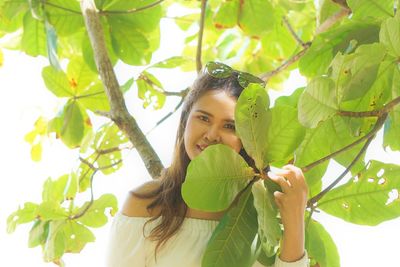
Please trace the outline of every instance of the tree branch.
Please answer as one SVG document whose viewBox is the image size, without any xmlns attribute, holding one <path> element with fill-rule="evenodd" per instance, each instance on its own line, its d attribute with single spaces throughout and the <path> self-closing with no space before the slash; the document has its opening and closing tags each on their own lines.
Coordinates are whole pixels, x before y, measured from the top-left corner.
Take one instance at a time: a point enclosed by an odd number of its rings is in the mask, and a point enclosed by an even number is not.
<svg viewBox="0 0 400 267">
<path fill-rule="evenodd" d="M 291 65 L 295 62 L 299 60 L 306 52 L 311 45 L 311 42 L 307 42 L 302 50 L 285 62 L 277 68 L 272 71 L 265 73 L 260 76 L 260 78 L 266 82 L 272 77 L 278 74 L 289 67 Z"/>
<path fill-rule="evenodd" d="M 352 143 L 346 146 L 341 149 L 330 154 L 306 166 L 302 168 L 303 173 L 308 171 L 314 167 L 322 163 L 351 148 L 355 146 L 363 141 L 372 137 L 378 132 L 383 125 L 387 117 L 387 113 L 385 113 L 380 117 L 379 117 L 375 124 L 373 128 L 369 133 Z"/>
<path fill-rule="evenodd" d="M 160 0 L 146 6 L 141 7 L 139 8 L 135 8 L 128 10 L 108 10 L 102 11 L 104 10 L 99 10 L 99 14 L 103 15 L 114 14 L 127 14 L 139 12 L 153 7 L 161 3 L 166 0 Z"/>
<path fill-rule="evenodd" d="M 89 37 L 94 53 L 95 62 L 99 73 L 104 84 L 105 90 L 110 103 L 110 110 L 109 114 L 111 118 L 130 140 L 140 155 L 148 171 L 153 178 L 154 179 L 159 176 L 163 167 L 161 161 L 139 127 L 136 121 L 129 113 L 126 107 L 124 99 L 110 60 L 108 56 L 99 15 L 96 10 L 94 0 L 82 0 L 81 7 Z"/>
<path fill-rule="evenodd" d="M 351 169 L 359 159 L 361 156 L 367 149 L 369 145 L 372 141 L 374 139 L 375 135 L 371 135 L 367 140 L 362 148 L 353 160 L 342 174 L 326 188 L 315 196 L 310 199 L 307 204 L 308 207 L 314 207 L 317 202 L 328 192 L 345 177 L 345 176 Z"/>
<path fill-rule="evenodd" d="M 197 73 L 199 73 L 201 71 L 202 67 L 201 54 L 202 56 L 202 42 L 204 29 L 205 15 L 207 0 L 202 0 L 201 3 L 201 11 L 200 26 L 198 36 L 197 50 L 196 57 L 196 65 Z"/>
<path fill-rule="evenodd" d="M 298 44 L 299 43 L 303 48 L 306 46 L 306 42 L 305 44 L 301 39 L 295 32 L 292 26 L 289 22 L 286 16 L 283 16 L 283 21 L 286 26 Z"/>
<path fill-rule="evenodd" d="M 324 32 L 331 27 L 337 22 L 342 19 L 342 18 L 351 14 L 351 10 L 347 8 L 344 8 L 342 9 L 330 17 L 321 24 L 316 30 L 315 34 L 317 35 L 323 32 Z"/>
<path fill-rule="evenodd" d="M 390 112 L 396 105 L 400 104 L 400 97 L 397 97 L 385 105 L 384 106 L 384 107 L 378 110 L 368 111 L 357 112 L 347 111 L 338 111 L 337 114 L 342 116 L 355 117 L 379 117 L 386 113 Z"/>
</svg>

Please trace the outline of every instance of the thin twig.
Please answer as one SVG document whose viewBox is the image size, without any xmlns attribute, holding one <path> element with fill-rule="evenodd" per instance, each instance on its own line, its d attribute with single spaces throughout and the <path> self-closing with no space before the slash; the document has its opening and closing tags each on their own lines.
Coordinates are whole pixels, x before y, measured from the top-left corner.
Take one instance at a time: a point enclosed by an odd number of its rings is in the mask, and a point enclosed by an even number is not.
<svg viewBox="0 0 400 267">
<path fill-rule="evenodd" d="M 382 114 L 390 112 L 396 105 L 400 104 L 400 97 L 397 97 L 388 103 L 384 105 L 384 107 L 378 110 L 368 111 L 357 112 L 347 111 L 338 111 L 337 114 L 342 116 L 355 117 L 378 117 L 382 116 Z"/>
<path fill-rule="evenodd" d="M 307 42 L 302 50 L 296 54 L 292 57 L 277 68 L 272 71 L 265 73 L 260 76 L 261 79 L 267 82 L 270 78 L 278 74 L 289 67 L 291 65 L 295 62 L 299 60 L 306 52 L 311 45 L 311 42 Z"/>
<path fill-rule="evenodd" d="M 202 42 L 204 29 L 205 17 L 206 8 L 207 0 L 202 0 L 201 5 L 201 11 L 200 26 L 198 36 L 197 50 L 196 57 L 196 65 L 197 73 L 201 73 L 200 72 L 202 68 L 202 62 L 201 58 L 202 54 Z"/>
<path fill-rule="evenodd" d="M 174 109 L 174 110 L 170 112 L 160 120 L 156 123 L 156 125 L 151 128 L 145 135 L 147 136 L 149 134 L 162 123 L 167 119 L 174 113 L 178 110 L 183 103 L 184 102 L 184 98 L 182 98 L 180 102 L 178 104 Z"/>
<path fill-rule="evenodd" d="M 368 139 L 376 134 L 380 129 L 384 123 L 387 117 L 387 113 L 386 113 L 379 117 L 374 126 L 372 130 L 367 134 L 360 138 L 354 142 L 346 146 L 341 149 L 330 154 L 302 168 L 301 168 L 303 172 L 307 172 L 308 171 L 314 167 L 322 163 L 351 148 L 357 145 L 362 142 L 366 139 Z"/>
<path fill-rule="evenodd" d="M 296 41 L 298 43 L 303 47 L 304 47 L 306 46 L 306 42 L 305 44 L 301 39 L 295 32 L 292 26 L 289 22 L 286 16 L 283 16 L 283 21 L 286 26 Z"/>
<path fill-rule="evenodd" d="M 351 169 L 359 159 L 361 156 L 367 149 L 369 145 L 372 141 L 374 139 L 375 135 L 369 137 L 360 151 L 357 155 L 342 174 L 326 188 L 315 196 L 310 199 L 307 204 L 308 207 L 314 207 L 317 202 L 328 192 L 345 177 L 345 176 Z"/>
<path fill-rule="evenodd" d="M 170 91 L 166 91 L 162 88 L 160 87 L 156 84 L 150 79 L 149 80 L 148 76 L 141 74 L 138 79 L 142 79 L 143 80 L 148 84 L 154 88 L 158 91 L 166 96 L 174 96 L 185 97 L 185 96 L 187 93 L 187 89 L 177 92 Z"/>
<path fill-rule="evenodd" d="M 161 3 L 166 0 L 160 0 L 146 6 L 141 7 L 139 8 L 135 8 L 127 10 L 99 10 L 99 14 L 103 15 L 116 14 L 127 14 L 139 12 L 153 7 Z"/>
</svg>

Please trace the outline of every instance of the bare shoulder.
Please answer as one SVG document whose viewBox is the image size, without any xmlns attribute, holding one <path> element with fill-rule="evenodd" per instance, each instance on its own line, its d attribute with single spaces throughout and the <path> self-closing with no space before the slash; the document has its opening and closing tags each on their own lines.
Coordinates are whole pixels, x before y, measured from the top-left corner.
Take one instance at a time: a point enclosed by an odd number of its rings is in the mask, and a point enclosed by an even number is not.
<svg viewBox="0 0 400 267">
<path fill-rule="evenodd" d="M 129 191 L 122 208 L 122 213 L 127 216 L 132 217 L 149 217 L 153 216 L 155 211 L 151 213 L 147 210 L 147 206 L 154 200 L 152 198 L 146 199 L 140 198 L 131 193 L 145 193 L 153 190 L 157 188 L 160 184 L 160 180 L 153 180 L 146 183 L 140 186 Z"/>
</svg>

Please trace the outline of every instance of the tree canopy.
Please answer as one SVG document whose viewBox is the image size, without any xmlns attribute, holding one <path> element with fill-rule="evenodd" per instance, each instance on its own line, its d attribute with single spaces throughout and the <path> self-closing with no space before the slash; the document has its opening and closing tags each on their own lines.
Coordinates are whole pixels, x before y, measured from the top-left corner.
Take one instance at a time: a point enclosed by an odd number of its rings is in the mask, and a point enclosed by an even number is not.
<svg viewBox="0 0 400 267">
<path fill-rule="evenodd" d="M 40 162 L 43 138 L 57 138 L 70 149 L 76 149 L 80 163 L 71 173 L 63 173 L 56 179 L 49 179 L 43 184 L 42 203 L 28 202 L 8 217 L 7 231 L 12 233 L 19 224 L 30 223 L 29 247 L 41 246 L 45 261 L 64 266 L 62 256 L 66 253 L 78 253 L 95 238 L 90 228 L 103 227 L 108 221 L 107 211 L 114 215 L 118 208 L 116 197 L 108 191 L 94 200 L 92 182 L 98 172 L 109 174 L 116 172 L 125 163 L 121 151 L 125 149 L 137 149 L 151 177 L 157 178 L 163 167 L 156 153 L 125 104 L 124 93 L 135 88 L 145 108 L 162 109 L 168 96 L 180 96 L 175 110 L 179 109 L 189 89 L 182 86 L 181 90 L 167 91 L 154 73 L 154 69 L 175 69 L 176 73 L 201 70 L 205 61 L 223 61 L 237 69 L 255 74 L 266 82 L 266 89 L 252 85 L 246 89 L 246 99 L 239 98 L 236 113 L 238 133 L 255 161 L 260 176 L 266 166 L 281 166 L 291 161 L 304 171 L 310 191 L 307 214 L 306 247 L 313 265 L 334 267 L 341 265 L 335 243 L 321 224 L 311 217 L 315 211 L 322 211 L 355 224 L 374 225 L 400 216 L 399 194 L 400 184 L 400 166 L 377 161 L 364 162 L 365 152 L 379 130 L 383 129 L 383 149 L 400 151 L 400 27 L 399 0 L 322 0 L 318 1 L 262 0 L 139 1 L 105 0 L 64 1 L 60 0 L 0 0 L 0 36 L 5 41 L 2 48 L 22 51 L 31 57 L 47 57 L 50 64 L 42 69 L 42 77 L 48 91 L 67 101 L 52 118 L 39 117 L 24 139 L 32 145 L 31 159 Z M 256 259 L 268 265 L 280 234 L 276 208 L 271 205 L 272 184 L 256 182 L 257 175 L 226 148 L 215 146 L 215 153 L 226 156 L 224 161 L 215 161 L 207 151 L 196 161 L 191 162 L 192 169 L 208 166 L 209 180 L 201 181 L 189 169 L 187 183 L 183 189 L 184 200 L 206 209 L 221 209 L 212 202 L 203 202 L 193 189 L 201 182 L 219 186 L 208 194 L 225 194 L 223 206 L 228 205 L 239 192 L 243 193 L 238 203 L 220 225 L 235 225 L 235 230 L 246 230 L 246 236 L 226 235 L 226 227 L 218 226 L 212 238 L 224 238 L 225 249 L 218 256 L 223 262 L 216 264 L 213 258 L 221 245 L 210 243 L 202 266 L 231 266 L 229 256 L 235 248 L 235 242 L 248 243 L 260 236 L 256 251 L 248 250 L 248 257 L 243 258 L 243 266 L 249 266 Z M 151 58 L 161 45 L 162 23 L 166 20 L 173 20 L 185 34 L 185 47 L 180 55 L 171 55 L 158 63 Z M 297 89 L 289 96 L 281 96 L 270 106 L 267 90 L 279 90 L 294 69 L 307 79 L 307 86 Z M 114 69 L 116 62 L 143 67 L 141 74 L 119 85 Z M 326 172 L 329 161 L 335 161 L 346 169 L 324 189 L 321 180 Z M 86 192 L 92 196 L 82 206 L 73 201 Z M 99 116 L 107 118 L 107 122 L 95 129 L 92 121 Z M 233 161 L 243 168 L 224 172 Z M 240 174 L 244 178 L 234 184 L 229 178 Z M 0 67 L 4 59 L 0 49 Z M 177 17 L 169 15 L 179 9 Z M 216 182 L 214 176 L 226 180 Z M 337 185 L 346 178 L 345 184 Z M 255 127 L 246 128 L 249 123 Z"/>
</svg>

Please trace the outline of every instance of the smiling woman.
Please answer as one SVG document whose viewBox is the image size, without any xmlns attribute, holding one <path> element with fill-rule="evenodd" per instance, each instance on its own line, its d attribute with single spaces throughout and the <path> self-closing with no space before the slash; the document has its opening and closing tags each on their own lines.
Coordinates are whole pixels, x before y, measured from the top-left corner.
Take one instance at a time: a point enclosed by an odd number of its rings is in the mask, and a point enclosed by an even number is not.
<svg viewBox="0 0 400 267">
<path fill-rule="evenodd" d="M 208 149 L 203 152 L 210 145 L 222 144 L 239 154 L 248 166 L 255 168 L 254 160 L 247 154 L 235 130 L 235 108 L 239 97 L 247 85 L 251 83 L 263 84 L 263 81 L 252 75 L 234 70 L 224 64 L 212 62 L 205 67 L 205 71 L 197 78 L 185 100 L 179 123 L 173 158 L 171 166 L 165 169 L 158 180 L 146 184 L 130 192 L 122 210 L 115 218 L 111 230 L 107 266 L 151 266 L 198 267 L 202 265 L 202 261 L 208 242 L 221 219 L 228 211 L 206 211 L 189 207 L 182 197 L 182 189 L 189 163 L 203 153 L 213 153 Z M 279 184 L 285 191 L 275 193 L 275 201 L 280 208 L 284 231 L 279 256 L 268 265 L 276 266 L 299 267 L 308 266 L 308 257 L 304 247 L 304 214 L 307 195 L 307 187 L 301 170 L 289 164 L 284 169 L 270 176 L 271 180 Z M 237 266 L 266 266 L 255 261 L 255 257 L 248 257 L 245 251 L 239 251 L 236 256 L 245 260 L 247 264 L 236 262 Z M 251 229 L 257 233 L 257 225 Z M 246 202 L 250 194 L 246 194 Z M 238 244 L 246 247 L 248 244 Z"/>
</svg>

